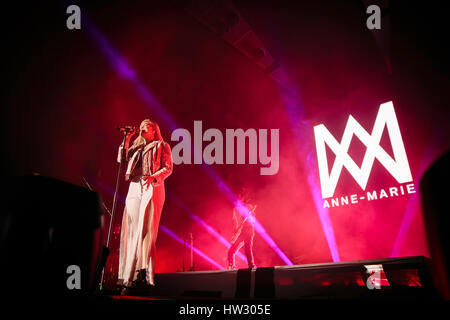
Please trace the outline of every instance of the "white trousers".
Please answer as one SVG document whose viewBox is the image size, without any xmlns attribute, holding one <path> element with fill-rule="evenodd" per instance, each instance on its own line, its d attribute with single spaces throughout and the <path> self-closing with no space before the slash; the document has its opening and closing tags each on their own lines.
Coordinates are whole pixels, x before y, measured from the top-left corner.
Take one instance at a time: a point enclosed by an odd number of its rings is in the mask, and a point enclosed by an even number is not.
<svg viewBox="0 0 450 320">
<path fill-rule="evenodd" d="M 132 280 L 136 278 L 136 271 L 143 269 L 147 269 L 147 282 L 153 285 L 153 263 L 149 254 L 150 244 L 147 238 L 152 236 L 147 233 L 147 225 L 152 222 L 147 220 L 153 218 L 151 201 L 153 194 L 153 188 L 151 185 L 147 187 L 143 185 L 145 180 L 137 178 L 130 182 L 128 193 L 126 199 L 126 206 L 125 210 L 126 218 L 122 226 L 122 237 L 121 246 L 125 246 L 124 251 L 120 258 L 119 267 L 119 279 L 122 278 L 127 286 Z M 124 226 L 126 230 L 123 230 Z"/>
</svg>

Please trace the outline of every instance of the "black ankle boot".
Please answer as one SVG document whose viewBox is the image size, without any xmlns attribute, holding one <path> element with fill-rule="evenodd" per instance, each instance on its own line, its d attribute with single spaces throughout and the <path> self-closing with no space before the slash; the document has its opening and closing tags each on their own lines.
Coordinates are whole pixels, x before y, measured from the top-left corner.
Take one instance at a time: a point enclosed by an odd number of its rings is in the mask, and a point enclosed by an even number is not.
<svg viewBox="0 0 450 320">
<path fill-rule="evenodd" d="M 146 269 L 140 269 L 142 270 L 138 270 L 138 274 L 137 279 L 140 283 L 145 284 L 146 282 Z"/>
<path fill-rule="evenodd" d="M 144 269 L 143 269 L 135 271 L 138 273 L 136 279 L 137 280 L 132 281 L 132 287 L 135 288 L 141 287 L 145 286 L 146 282 L 146 270 Z"/>
</svg>

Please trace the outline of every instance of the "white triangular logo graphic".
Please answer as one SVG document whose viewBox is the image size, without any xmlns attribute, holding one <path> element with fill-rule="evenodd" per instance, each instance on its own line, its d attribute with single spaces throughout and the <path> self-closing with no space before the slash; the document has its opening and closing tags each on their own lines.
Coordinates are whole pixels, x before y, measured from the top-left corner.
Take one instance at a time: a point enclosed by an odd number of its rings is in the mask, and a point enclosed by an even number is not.
<svg viewBox="0 0 450 320">
<path fill-rule="evenodd" d="M 322 198 L 328 198 L 333 196 L 338 181 L 343 167 L 345 167 L 363 190 L 365 190 L 372 168 L 375 159 L 376 157 L 386 169 L 399 183 L 403 183 L 412 181 L 412 177 L 407 157 L 393 105 L 392 101 L 381 104 L 376 119 L 371 135 L 350 115 L 340 144 L 323 124 L 315 126 L 314 130 L 318 163 L 322 194 Z M 353 136 L 356 135 L 367 148 L 360 169 L 348 154 L 349 147 Z M 393 152 L 394 160 L 380 145 L 381 137 L 385 127 L 387 127 L 389 137 Z M 337 155 L 330 173 L 328 166 L 325 144 Z"/>
</svg>

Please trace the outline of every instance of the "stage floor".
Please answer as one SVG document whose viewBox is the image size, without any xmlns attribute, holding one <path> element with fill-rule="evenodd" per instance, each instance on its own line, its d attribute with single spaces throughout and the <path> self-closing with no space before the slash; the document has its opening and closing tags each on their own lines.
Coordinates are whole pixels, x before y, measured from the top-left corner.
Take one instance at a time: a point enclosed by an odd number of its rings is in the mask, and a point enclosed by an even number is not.
<svg viewBox="0 0 450 320">
<path fill-rule="evenodd" d="M 434 298 L 435 294 L 430 275 L 430 259 L 420 256 L 383 259 L 287 266 L 281 266 L 266 268 L 212 271 L 201 271 L 155 274 L 155 287 L 140 289 L 131 289 L 127 291 L 126 296 L 137 296 L 158 299 L 346 299 L 380 297 L 395 298 Z"/>
</svg>

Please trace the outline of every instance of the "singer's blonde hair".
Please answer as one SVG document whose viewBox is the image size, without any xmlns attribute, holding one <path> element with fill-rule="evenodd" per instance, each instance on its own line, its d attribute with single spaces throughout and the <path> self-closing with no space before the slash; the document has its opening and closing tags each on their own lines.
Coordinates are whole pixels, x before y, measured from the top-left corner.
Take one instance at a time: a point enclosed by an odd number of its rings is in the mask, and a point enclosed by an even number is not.
<svg viewBox="0 0 450 320">
<path fill-rule="evenodd" d="M 140 130 L 139 135 L 134 141 L 132 145 L 132 147 L 136 147 L 138 146 L 147 144 L 146 140 L 142 135 L 143 130 L 143 126 L 149 123 L 151 124 L 154 130 L 154 138 L 153 140 L 163 141 L 163 139 L 160 132 L 160 129 L 156 122 L 154 122 L 149 119 L 146 119 L 141 122 L 139 129 Z"/>
</svg>

